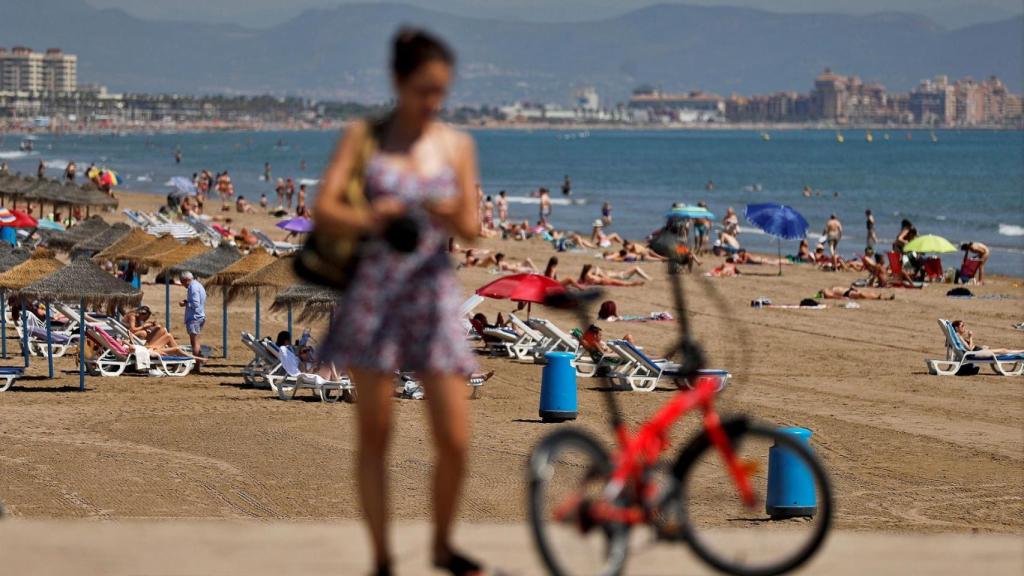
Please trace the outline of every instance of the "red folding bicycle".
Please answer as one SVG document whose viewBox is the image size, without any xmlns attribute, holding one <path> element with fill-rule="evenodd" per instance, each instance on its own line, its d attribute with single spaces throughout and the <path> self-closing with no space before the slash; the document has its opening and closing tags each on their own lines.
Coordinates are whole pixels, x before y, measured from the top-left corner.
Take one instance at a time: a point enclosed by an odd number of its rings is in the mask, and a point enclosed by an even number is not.
<svg viewBox="0 0 1024 576">
<path fill-rule="evenodd" d="M 567 426 L 545 437 L 532 451 L 529 462 L 529 516 L 534 539 L 546 567 L 553 576 L 621 575 L 632 543 L 635 549 L 639 539 L 631 537 L 633 527 L 650 526 L 655 541 L 687 543 L 700 559 L 721 572 L 743 576 L 769 576 L 795 569 L 812 557 L 822 544 L 832 522 L 832 494 L 826 471 L 811 450 L 775 428 L 741 417 L 720 418 L 714 407 L 717 382 L 696 372 L 704 366 L 702 349 L 690 336 L 683 291 L 676 265 L 669 264 L 680 332 L 681 378 L 694 383 L 690 389 L 682 388 L 650 419 L 632 433 L 622 418 L 614 392 L 606 393 L 617 450 L 611 455 L 592 434 Z M 768 453 L 772 445 L 785 450 L 806 468 L 813 482 L 816 507 L 813 516 L 772 520 L 767 510 Z M 701 412 L 703 428 L 671 461 L 662 457 L 670 447 L 669 436 L 673 425 L 692 409 Z M 576 308 L 582 325 L 587 325 L 587 306 L 599 297 L 599 292 L 554 296 L 550 304 Z"/>
</svg>

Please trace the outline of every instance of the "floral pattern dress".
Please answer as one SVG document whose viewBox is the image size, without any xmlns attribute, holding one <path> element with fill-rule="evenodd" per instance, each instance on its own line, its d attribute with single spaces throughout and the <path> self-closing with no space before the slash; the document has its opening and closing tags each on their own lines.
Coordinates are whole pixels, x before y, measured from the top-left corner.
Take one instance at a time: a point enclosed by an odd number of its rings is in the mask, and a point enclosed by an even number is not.
<svg viewBox="0 0 1024 576">
<path fill-rule="evenodd" d="M 371 239 L 364 243 L 362 255 L 348 289 L 341 297 L 323 346 L 323 358 L 333 361 L 340 372 L 352 368 L 388 373 L 397 370 L 427 373 L 470 375 L 476 368 L 476 362 L 467 343 L 459 315 L 461 303 L 460 287 L 447 253 L 448 231 L 421 207 L 425 201 L 447 199 L 457 194 L 455 174 L 451 167 L 429 178 L 403 170 L 377 155 L 367 165 L 365 190 L 369 200 L 385 197 L 397 197 L 406 203 L 412 216 L 419 224 L 419 243 L 413 252 L 401 253 L 394 250 L 382 239 Z"/>
</svg>

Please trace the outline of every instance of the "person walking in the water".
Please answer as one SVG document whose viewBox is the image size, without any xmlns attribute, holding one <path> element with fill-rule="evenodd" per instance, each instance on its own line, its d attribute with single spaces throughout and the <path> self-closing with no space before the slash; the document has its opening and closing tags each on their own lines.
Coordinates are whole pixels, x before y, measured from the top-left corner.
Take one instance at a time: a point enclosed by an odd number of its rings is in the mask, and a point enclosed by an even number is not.
<svg viewBox="0 0 1024 576">
<path fill-rule="evenodd" d="M 564 196 L 570 196 L 572 192 L 572 184 L 569 175 L 565 175 L 561 189 Z"/>
<path fill-rule="evenodd" d="M 867 233 L 867 237 L 866 246 L 873 248 L 878 241 L 876 230 L 876 226 L 875 219 L 871 210 L 867 209 L 865 212 Z"/>
<path fill-rule="evenodd" d="M 37 170 L 37 177 L 41 179 L 45 177 L 46 171 L 46 167 L 44 161 L 40 160 Z"/>
<path fill-rule="evenodd" d="M 264 170 L 263 177 L 264 181 L 269 183 L 271 179 L 271 165 L 269 162 L 265 162 L 264 166 Z"/>
<path fill-rule="evenodd" d="M 182 154 L 180 148 L 177 148 L 175 152 L 175 163 L 180 165 L 182 160 Z"/>
<path fill-rule="evenodd" d="M 842 225 L 834 212 L 826 223 L 823 233 L 826 242 L 828 246 L 832 263 L 832 269 L 837 271 L 838 263 L 838 244 L 842 237 L 843 231 Z"/>
</svg>

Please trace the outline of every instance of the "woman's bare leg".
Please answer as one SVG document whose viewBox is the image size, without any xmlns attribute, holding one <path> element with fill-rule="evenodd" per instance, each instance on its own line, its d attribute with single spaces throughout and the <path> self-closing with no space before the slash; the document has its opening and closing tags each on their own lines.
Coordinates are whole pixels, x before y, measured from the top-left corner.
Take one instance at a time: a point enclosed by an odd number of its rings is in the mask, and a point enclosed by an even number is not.
<svg viewBox="0 0 1024 576">
<path fill-rule="evenodd" d="M 357 462 L 360 502 L 370 533 L 376 566 L 384 566 L 390 563 L 390 549 L 387 531 L 387 499 L 386 456 L 391 428 L 391 401 L 394 391 L 391 374 L 352 369 L 352 375 L 360 399 L 356 402 L 359 428 L 359 446 Z"/>
<path fill-rule="evenodd" d="M 437 461 L 435 465 L 433 490 L 434 516 L 433 556 L 435 561 L 446 561 L 451 553 L 450 536 L 452 522 L 456 509 L 465 472 L 469 435 L 468 395 L 466 390 L 467 380 L 464 376 L 431 374 L 424 376 L 423 380 L 437 452 Z"/>
</svg>

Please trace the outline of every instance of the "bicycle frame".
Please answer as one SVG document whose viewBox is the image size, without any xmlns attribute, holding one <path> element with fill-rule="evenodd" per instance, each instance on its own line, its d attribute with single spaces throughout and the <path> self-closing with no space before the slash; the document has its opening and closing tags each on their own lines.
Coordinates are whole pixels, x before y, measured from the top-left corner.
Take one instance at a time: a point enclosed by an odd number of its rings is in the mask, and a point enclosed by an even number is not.
<svg viewBox="0 0 1024 576">
<path fill-rule="evenodd" d="M 624 421 L 614 392 L 605 395 L 619 451 L 613 455 L 614 467 L 601 501 L 588 504 L 590 520 L 635 525 L 649 522 L 655 510 L 651 505 L 656 487 L 647 482 L 648 473 L 660 457 L 669 447 L 668 435 L 673 425 L 689 411 L 699 409 L 703 416 L 703 426 L 709 439 L 719 452 L 743 502 L 749 506 L 754 505 L 755 497 L 748 470 L 738 459 L 714 407 L 717 384 L 711 376 L 700 376 L 697 372 L 704 364 L 703 350 L 690 339 L 681 283 L 676 276 L 672 286 L 682 339 L 677 349 L 683 354 L 683 364 L 679 371 L 684 375 L 690 375 L 694 380 L 693 389 L 679 391 L 632 435 Z M 629 484 L 635 486 L 639 501 L 623 506 L 613 504 Z M 555 510 L 556 517 L 571 513 L 581 503 L 574 498 Z M 669 275 L 678 274 L 678 267 L 669 261 Z M 577 307 L 582 325 L 586 325 L 586 317 L 581 307 Z"/>
</svg>

